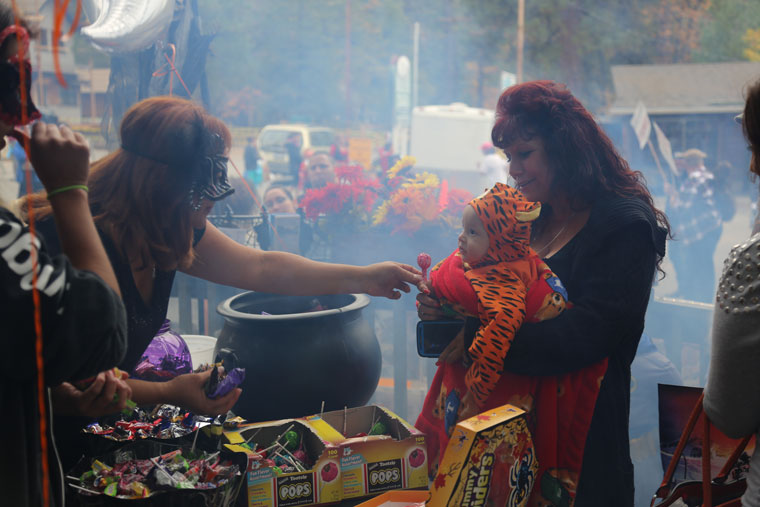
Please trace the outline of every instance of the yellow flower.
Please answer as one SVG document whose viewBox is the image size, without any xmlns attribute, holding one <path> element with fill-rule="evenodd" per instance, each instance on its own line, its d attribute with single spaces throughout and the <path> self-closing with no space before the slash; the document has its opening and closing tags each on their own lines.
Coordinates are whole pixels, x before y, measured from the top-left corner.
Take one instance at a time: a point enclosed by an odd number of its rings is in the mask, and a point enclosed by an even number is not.
<svg viewBox="0 0 760 507">
<path fill-rule="evenodd" d="M 396 177 L 399 172 L 403 169 L 415 165 L 416 161 L 415 157 L 409 156 L 404 156 L 396 162 L 396 164 L 388 170 L 386 174 L 388 179 L 392 179 Z"/>
<path fill-rule="evenodd" d="M 436 188 L 439 186 L 440 182 L 439 178 L 435 175 L 428 172 L 424 172 L 417 175 L 409 181 L 402 184 L 400 188 L 414 188 L 418 189 L 431 188 Z"/>
<path fill-rule="evenodd" d="M 385 222 L 389 210 L 390 202 L 385 200 L 378 208 L 375 213 L 373 217 L 373 225 L 378 225 Z"/>
</svg>

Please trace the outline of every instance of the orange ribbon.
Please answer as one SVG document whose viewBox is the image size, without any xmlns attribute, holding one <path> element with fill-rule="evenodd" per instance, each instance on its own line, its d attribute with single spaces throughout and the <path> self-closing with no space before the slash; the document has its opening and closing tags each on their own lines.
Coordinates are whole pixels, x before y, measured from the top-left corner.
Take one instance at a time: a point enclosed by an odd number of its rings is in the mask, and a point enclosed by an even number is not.
<svg viewBox="0 0 760 507">
<path fill-rule="evenodd" d="M 151 75 L 154 77 L 158 77 L 165 76 L 168 72 L 169 76 L 169 96 L 173 96 L 173 78 L 175 74 L 180 81 L 188 95 L 188 97 L 192 99 L 192 94 L 186 85 L 175 65 L 176 55 L 176 46 L 171 43 L 167 44 L 171 51 L 171 57 L 165 53 L 164 54 L 168 64 L 164 64 Z"/>
</svg>

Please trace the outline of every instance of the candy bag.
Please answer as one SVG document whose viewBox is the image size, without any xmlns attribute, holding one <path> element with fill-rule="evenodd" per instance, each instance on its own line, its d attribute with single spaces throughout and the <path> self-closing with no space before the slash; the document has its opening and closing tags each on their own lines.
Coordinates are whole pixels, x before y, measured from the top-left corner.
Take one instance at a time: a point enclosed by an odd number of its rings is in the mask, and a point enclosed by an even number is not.
<svg viewBox="0 0 760 507">
<path fill-rule="evenodd" d="M 146 349 L 132 374 L 132 378 L 154 381 L 165 381 L 184 373 L 190 373 L 192 369 L 191 357 L 188 345 L 180 335 L 171 330 L 171 322 L 167 319 Z"/>
</svg>

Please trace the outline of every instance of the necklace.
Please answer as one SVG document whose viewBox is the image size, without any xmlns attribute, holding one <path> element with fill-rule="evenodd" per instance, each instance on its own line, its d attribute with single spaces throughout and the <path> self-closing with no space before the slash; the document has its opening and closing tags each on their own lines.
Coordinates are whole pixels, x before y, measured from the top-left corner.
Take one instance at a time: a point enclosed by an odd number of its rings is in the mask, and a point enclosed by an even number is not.
<svg viewBox="0 0 760 507">
<path fill-rule="evenodd" d="M 576 212 L 574 211 L 564 222 L 562 227 L 552 239 L 538 250 L 536 250 L 536 254 L 540 257 L 542 257 L 542 254 L 547 251 L 547 250 L 554 242 L 565 230 L 574 216 L 575 216 Z"/>
</svg>

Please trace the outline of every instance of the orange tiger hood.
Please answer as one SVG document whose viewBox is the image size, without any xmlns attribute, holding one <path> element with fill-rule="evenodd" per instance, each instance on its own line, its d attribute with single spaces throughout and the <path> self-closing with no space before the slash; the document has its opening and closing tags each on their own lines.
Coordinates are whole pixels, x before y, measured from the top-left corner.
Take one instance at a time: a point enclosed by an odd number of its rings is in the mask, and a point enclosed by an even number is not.
<svg viewBox="0 0 760 507">
<path fill-rule="evenodd" d="M 527 258 L 531 254 L 530 245 L 531 222 L 540 216 L 541 203 L 528 201 L 519 191 L 505 184 L 497 183 L 492 188 L 469 203 L 473 208 L 483 224 L 489 236 L 489 248 L 485 257 L 473 267 L 478 267 Z"/>
</svg>

